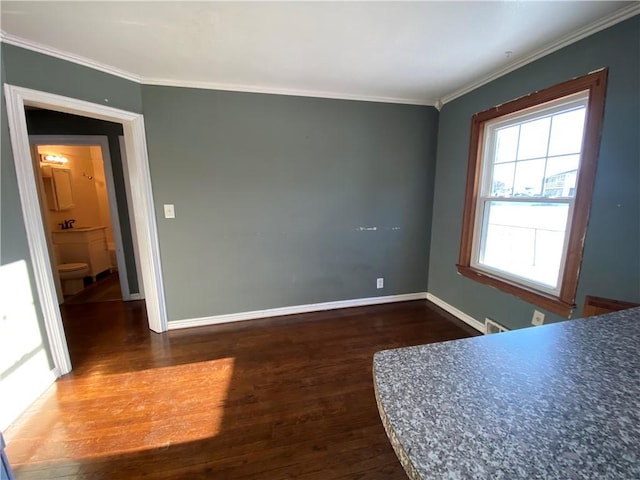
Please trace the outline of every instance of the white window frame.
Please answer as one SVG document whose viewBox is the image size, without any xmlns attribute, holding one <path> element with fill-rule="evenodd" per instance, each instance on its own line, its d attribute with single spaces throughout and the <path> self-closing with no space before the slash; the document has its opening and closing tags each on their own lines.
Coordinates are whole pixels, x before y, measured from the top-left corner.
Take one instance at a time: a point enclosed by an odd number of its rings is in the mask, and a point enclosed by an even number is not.
<svg viewBox="0 0 640 480">
<path fill-rule="evenodd" d="M 559 99 L 550 103 L 534 107 L 523 113 L 519 112 L 486 123 L 482 140 L 483 145 L 481 187 L 478 192 L 477 205 L 474 225 L 473 250 L 471 261 L 472 267 L 508 281 L 517 282 L 530 288 L 547 294 L 560 295 L 561 281 L 565 267 L 569 240 L 569 233 L 573 224 L 575 196 L 571 197 L 503 197 L 491 196 L 491 177 L 495 154 L 496 144 L 496 133 L 499 129 L 524 123 L 583 107 L 587 110 L 585 114 L 585 123 L 588 115 L 588 107 L 589 91 L 583 91 Z M 565 229 L 565 235 L 560 263 L 556 280 L 556 287 L 552 288 L 528 278 L 484 264 L 480 262 L 482 244 L 485 238 L 488 220 L 485 207 L 488 202 L 499 202 L 511 203 L 561 203 L 569 205 Z M 578 179 L 582 155 L 581 148 L 578 170 Z"/>
</svg>

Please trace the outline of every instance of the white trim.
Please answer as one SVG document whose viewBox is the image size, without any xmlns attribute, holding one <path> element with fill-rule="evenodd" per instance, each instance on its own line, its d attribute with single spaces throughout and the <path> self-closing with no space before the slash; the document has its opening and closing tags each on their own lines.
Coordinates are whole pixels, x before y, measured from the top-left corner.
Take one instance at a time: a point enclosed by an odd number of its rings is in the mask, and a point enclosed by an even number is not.
<svg viewBox="0 0 640 480">
<path fill-rule="evenodd" d="M 568 35 L 501 69 L 468 84 L 463 87 L 436 100 L 429 100 L 412 98 L 408 99 L 328 92 L 271 88 L 248 85 L 223 84 L 214 82 L 179 80 L 160 78 L 144 77 L 59 49 L 41 44 L 0 30 L 0 42 L 16 46 L 81 65 L 141 84 L 218 90 L 242 92 L 285 95 L 373 102 L 433 106 L 439 110 L 447 103 L 467 93 L 500 77 L 551 53 L 634 16 L 640 13 L 640 4 L 634 3 Z"/>
<path fill-rule="evenodd" d="M 160 259 L 147 154 L 143 115 L 58 95 L 5 84 L 5 99 L 14 160 L 25 226 L 37 291 L 41 306 L 50 347 L 55 365 L 63 375 L 72 370 L 55 291 L 38 199 L 33 163 L 31 157 L 24 107 L 26 105 L 115 122 L 122 124 L 129 161 L 127 172 L 134 188 L 132 201 L 136 216 L 131 226 L 136 229 L 144 284 L 147 295 L 146 304 L 150 329 L 157 332 L 166 331 L 167 321 Z"/>
<path fill-rule="evenodd" d="M 131 233 L 133 246 L 134 260 L 138 283 L 138 293 L 132 294 L 129 295 L 129 300 L 140 300 L 144 299 L 143 281 L 141 274 L 140 258 L 138 250 L 138 242 L 135 228 L 131 228 Z M 125 190 L 129 217 L 130 221 L 134 218 L 134 213 L 132 200 L 131 183 L 128 175 L 124 175 Z M 123 171 L 128 171 L 127 153 L 124 138 L 121 134 L 119 137 L 119 146 Z"/>
<path fill-rule="evenodd" d="M 148 78 L 144 77 L 141 83 L 147 85 L 178 87 L 238 92 L 306 97 L 361 101 L 382 103 L 403 104 L 411 105 L 432 106 L 436 105 L 436 100 L 430 100 L 415 98 L 402 98 L 332 92 L 299 89 L 262 87 L 254 85 L 229 84 L 205 81 L 198 81 L 180 80 L 157 78 Z"/>
<path fill-rule="evenodd" d="M 146 306 L 150 329 L 158 333 L 167 331 L 167 316 L 158 237 L 154 208 L 150 173 L 147 152 L 146 140 L 143 115 L 138 115 L 138 122 L 123 125 L 126 152 L 127 166 L 131 188 L 131 207 L 134 213 L 132 224 L 135 234 L 139 258 L 142 283 L 139 288 L 146 301 Z"/>
<path fill-rule="evenodd" d="M 449 94 L 442 97 L 438 102 L 443 105 L 503 76 L 543 57 L 596 33 L 630 18 L 640 13 L 640 3 L 635 3 L 619 10 L 597 21 L 563 37 L 559 40 L 542 48 L 523 58 L 499 70 L 480 78 Z"/>
<path fill-rule="evenodd" d="M 0 42 L 5 43 L 74 63 L 141 84 L 214 90 L 294 96 L 362 101 L 382 103 L 403 104 L 429 106 L 435 105 L 435 100 L 427 100 L 416 98 L 402 98 L 352 94 L 309 90 L 303 90 L 284 88 L 273 88 L 250 85 L 229 84 L 216 82 L 181 80 L 161 78 L 143 77 L 91 59 L 76 54 L 52 47 L 2 31 L 0 31 Z"/>
<path fill-rule="evenodd" d="M 381 304 L 427 299 L 429 295 L 425 292 L 420 292 L 416 293 L 376 297 L 372 297 L 338 301 L 292 306 L 236 313 L 174 321 L 170 321 L 168 325 L 169 330 L 211 325 L 241 321 L 321 311 Z"/>
<path fill-rule="evenodd" d="M 124 251 L 117 205 L 108 137 L 105 135 L 48 135 L 29 135 L 29 140 L 32 145 L 70 145 L 99 146 L 101 150 L 109 208 L 110 222 L 115 249 L 118 271 L 120 272 L 119 277 L 122 296 L 125 301 L 130 300 L 130 294 L 127 276 L 126 264 L 124 260 Z"/>
<path fill-rule="evenodd" d="M 427 299 L 449 313 L 453 315 L 465 323 L 482 333 L 485 333 L 485 325 L 481 322 L 477 320 L 469 315 L 454 307 L 443 300 L 430 293 L 427 293 L 426 296 Z"/>
<path fill-rule="evenodd" d="M 24 101 L 19 92 L 9 85 L 5 83 L 5 98 L 9 129 L 12 146 L 19 192 L 21 200 L 22 214 L 25 226 L 36 287 L 40 302 L 52 357 L 55 365 L 62 375 L 71 371 L 71 364 L 61 317 L 42 218 L 38 196 L 36 180 L 27 131 L 24 105 Z"/>
<path fill-rule="evenodd" d="M 57 58 L 122 78 L 139 83 L 141 83 L 141 78 L 134 74 L 93 60 L 76 54 L 42 44 L 34 41 L 10 34 L 4 31 L 0 31 L 0 42 L 20 47 L 25 49 Z"/>
<path fill-rule="evenodd" d="M 108 137 L 104 136 L 101 146 L 101 150 L 108 201 L 109 215 L 117 265 L 122 298 L 125 302 L 130 299 L 130 293 L 127 275 L 127 271 L 124 253 L 124 247 L 122 237 L 117 199 L 116 194 Z"/>
</svg>

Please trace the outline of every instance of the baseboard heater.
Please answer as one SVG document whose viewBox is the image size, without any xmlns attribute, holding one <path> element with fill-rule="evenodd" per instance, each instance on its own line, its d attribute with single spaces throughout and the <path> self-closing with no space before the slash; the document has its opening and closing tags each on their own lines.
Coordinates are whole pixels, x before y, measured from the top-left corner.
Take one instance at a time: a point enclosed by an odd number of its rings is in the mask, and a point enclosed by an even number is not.
<svg viewBox="0 0 640 480">
<path fill-rule="evenodd" d="M 485 334 L 491 334 L 505 332 L 509 330 L 504 326 L 500 324 L 489 318 L 485 318 Z"/>
</svg>

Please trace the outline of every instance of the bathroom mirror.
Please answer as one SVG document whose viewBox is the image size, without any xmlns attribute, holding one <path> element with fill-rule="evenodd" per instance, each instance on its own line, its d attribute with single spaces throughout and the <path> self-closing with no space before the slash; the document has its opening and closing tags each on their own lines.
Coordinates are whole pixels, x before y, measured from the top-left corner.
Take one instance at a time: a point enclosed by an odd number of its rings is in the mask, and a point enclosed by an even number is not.
<svg viewBox="0 0 640 480">
<path fill-rule="evenodd" d="M 59 211 L 68 210 L 75 207 L 73 196 L 71 170 L 67 168 L 51 167 L 42 168 L 44 186 L 47 198 L 47 202 L 50 210 Z"/>
</svg>

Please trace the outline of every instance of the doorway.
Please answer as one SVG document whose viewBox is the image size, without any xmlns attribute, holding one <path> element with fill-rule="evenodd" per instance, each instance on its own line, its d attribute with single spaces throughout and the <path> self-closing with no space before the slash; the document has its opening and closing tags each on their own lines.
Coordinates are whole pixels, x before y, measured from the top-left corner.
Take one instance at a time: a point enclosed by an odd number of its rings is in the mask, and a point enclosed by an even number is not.
<svg viewBox="0 0 640 480">
<path fill-rule="evenodd" d="M 36 291 L 42 311 L 47 338 L 55 368 L 54 375 L 59 376 L 70 372 L 72 368 L 58 304 L 55 285 L 39 203 L 35 168 L 31 156 L 25 113 L 25 107 L 34 107 L 104 120 L 121 124 L 123 128 L 125 149 L 127 160 L 125 172 L 131 186 L 132 208 L 135 214 L 132 220 L 140 261 L 140 270 L 149 326 L 154 332 L 164 332 L 167 328 L 167 319 L 158 242 L 146 145 L 143 116 L 139 114 L 76 99 L 5 84 L 5 96 L 8 121 L 21 205 L 30 254 Z"/>
<path fill-rule="evenodd" d="M 50 246 L 49 250 L 59 303 L 68 302 L 101 301 L 119 299 L 124 301 L 141 300 L 138 254 L 134 241 L 125 249 L 125 237 L 122 233 L 119 211 L 126 208 L 132 201 L 126 197 L 126 207 L 118 203 L 108 138 L 101 135 L 29 135 L 30 144 L 37 149 L 35 162 L 42 178 L 52 169 L 63 168 L 70 172 L 73 200 L 73 207 L 62 210 L 56 208 L 56 200 L 51 198 L 53 190 L 43 191 L 41 197 L 43 219 Z M 73 278 L 59 283 L 58 263 L 88 263 L 89 275 L 66 273 L 62 275 Z M 64 164 L 54 164 L 50 166 L 40 160 L 47 154 L 64 159 Z M 138 281 L 136 291 L 131 291 L 128 279 L 132 274 Z M 125 261 L 126 252 L 133 252 L 134 260 Z M 133 272 L 128 272 L 128 265 L 133 265 Z M 42 188 L 47 177 L 39 184 Z"/>
</svg>

